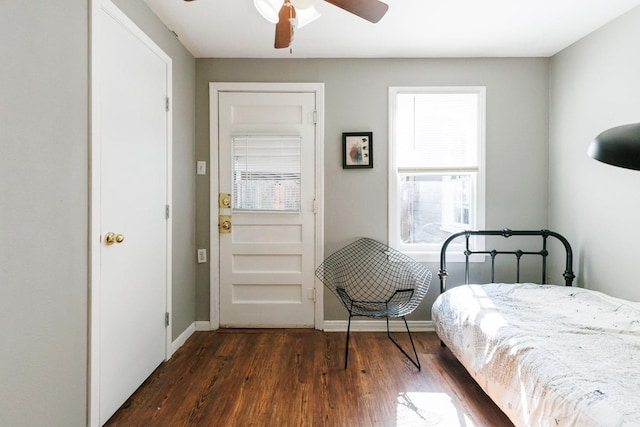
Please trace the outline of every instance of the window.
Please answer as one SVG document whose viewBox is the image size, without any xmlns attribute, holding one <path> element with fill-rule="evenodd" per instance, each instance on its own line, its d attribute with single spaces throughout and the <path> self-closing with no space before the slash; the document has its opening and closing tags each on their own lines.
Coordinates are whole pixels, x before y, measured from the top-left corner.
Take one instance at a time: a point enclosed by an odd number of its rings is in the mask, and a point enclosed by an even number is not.
<svg viewBox="0 0 640 427">
<path fill-rule="evenodd" d="M 233 210 L 272 211 L 300 211 L 301 163 L 301 138 L 297 136 L 239 136 L 232 139 L 233 161 Z"/>
<path fill-rule="evenodd" d="M 461 230 L 484 228 L 484 133 L 485 87 L 422 87 L 418 88 L 392 87 L 389 91 L 390 113 L 390 130 L 389 241 L 391 245 L 420 261 L 438 261 L 442 243 L 452 234 Z M 482 243 L 479 239 L 471 242 L 477 250 Z"/>
</svg>

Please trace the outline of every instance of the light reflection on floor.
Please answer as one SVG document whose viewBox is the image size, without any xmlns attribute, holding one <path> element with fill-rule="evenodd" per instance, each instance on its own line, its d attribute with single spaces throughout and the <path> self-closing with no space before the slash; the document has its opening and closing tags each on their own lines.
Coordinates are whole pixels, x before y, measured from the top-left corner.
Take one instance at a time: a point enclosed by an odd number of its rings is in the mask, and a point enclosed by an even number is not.
<svg viewBox="0 0 640 427">
<path fill-rule="evenodd" d="M 475 425 L 462 411 L 453 404 L 450 397 L 444 393 L 412 392 L 404 392 L 397 395 L 397 420 L 396 427 L 440 426 L 447 427 L 474 427 Z"/>
</svg>

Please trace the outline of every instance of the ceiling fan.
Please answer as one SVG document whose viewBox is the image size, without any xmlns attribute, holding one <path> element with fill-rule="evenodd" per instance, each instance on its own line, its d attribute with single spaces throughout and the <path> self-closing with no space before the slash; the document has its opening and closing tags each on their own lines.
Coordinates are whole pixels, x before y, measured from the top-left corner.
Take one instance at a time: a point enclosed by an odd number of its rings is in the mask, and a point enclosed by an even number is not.
<svg viewBox="0 0 640 427">
<path fill-rule="evenodd" d="M 278 14 L 278 21 L 276 22 L 275 41 L 274 48 L 288 48 L 293 40 L 294 33 L 297 28 L 301 27 L 303 23 L 298 21 L 297 15 L 307 13 L 306 10 L 313 8 L 313 0 L 284 0 Z M 364 19 L 375 24 L 384 16 L 388 9 L 388 5 L 378 0 L 323 0 Z M 265 2 L 272 3 L 279 0 L 253 0 L 256 7 L 260 11 L 260 4 Z M 320 16 L 314 9 L 311 13 L 317 15 L 310 20 L 312 20 Z"/>
<path fill-rule="evenodd" d="M 276 25 L 274 48 L 288 48 L 293 40 L 295 30 L 318 18 L 320 15 L 313 6 L 314 0 L 254 0 L 255 7 L 263 17 Z M 378 0 L 323 0 L 364 19 L 372 23 L 376 23 L 384 16 L 388 9 L 388 5 Z M 194 0 L 183 0 L 188 2 Z"/>
</svg>

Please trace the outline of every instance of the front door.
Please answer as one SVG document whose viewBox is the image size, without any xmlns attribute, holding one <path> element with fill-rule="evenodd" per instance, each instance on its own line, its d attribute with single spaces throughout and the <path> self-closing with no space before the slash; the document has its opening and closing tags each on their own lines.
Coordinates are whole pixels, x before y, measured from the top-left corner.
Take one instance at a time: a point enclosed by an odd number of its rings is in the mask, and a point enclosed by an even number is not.
<svg viewBox="0 0 640 427">
<path fill-rule="evenodd" d="M 220 92 L 218 99 L 218 193 L 223 194 L 219 198 L 220 228 L 212 231 L 219 233 L 219 319 L 221 327 L 314 327 L 315 303 L 314 273 L 315 253 L 315 175 L 316 127 L 314 118 L 316 113 L 316 94 L 312 92 L 300 93 L 258 92 Z"/>
<path fill-rule="evenodd" d="M 166 215 L 169 197 L 168 171 L 170 140 L 168 131 L 170 122 L 167 110 L 168 84 L 170 77 L 170 60 L 123 15 L 107 1 L 95 21 L 99 46 L 94 53 L 98 56 L 94 75 L 99 105 L 95 106 L 94 166 L 100 173 L 93 192 L 99 195 L 93 219 L 95 245 L 93 249 L 98 255 L 93 268 L 100 274 L 94 278 L 92 293 L 92 337 L 99 342 L 92 346 L 92 364 L 97 364 L 97 370 L 92 373 L 92 393 L 99 393 L 98 408 L 92 405 L 92 410 L 99 413 L 99 424 L 103 425 L 166 357 L 167 327 L 165 323 L 168 301 L 168 249 L 169 223 Z"/>
</svg>

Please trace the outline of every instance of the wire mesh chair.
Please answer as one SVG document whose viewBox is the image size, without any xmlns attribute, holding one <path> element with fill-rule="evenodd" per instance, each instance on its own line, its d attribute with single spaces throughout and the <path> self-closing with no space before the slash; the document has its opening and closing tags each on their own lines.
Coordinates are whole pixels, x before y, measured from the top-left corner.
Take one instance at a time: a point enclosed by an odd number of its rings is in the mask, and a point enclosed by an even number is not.
<svg viewBox="0 0 640 427">
<path fill-rule="evenodd" d="M 336 252 L 324 260 L 315 273 L 325 286 L 334 293 L 347 310 L 349 314 L 345 353 L 345 369 L 347 369 L 351 318 L 355 316 L 362 316 L 374 318 L 386 318 L 387 336 L 420 371 L 420 363 L 405 316 L 415 310 L 427 293 L 432 277 L 431 272 L 418 262 L 384 244 L 369 238 L 361 238 Z M 413 350 L 415 360 L 405 351 L 391 335 L 389 329 L 389 318 L 402 318 L 404 322 Z"/>
</svg>

